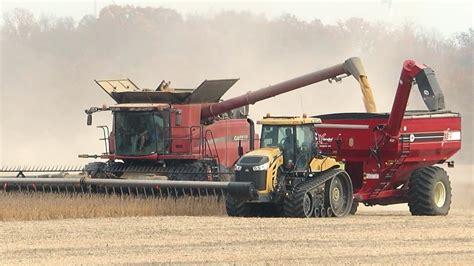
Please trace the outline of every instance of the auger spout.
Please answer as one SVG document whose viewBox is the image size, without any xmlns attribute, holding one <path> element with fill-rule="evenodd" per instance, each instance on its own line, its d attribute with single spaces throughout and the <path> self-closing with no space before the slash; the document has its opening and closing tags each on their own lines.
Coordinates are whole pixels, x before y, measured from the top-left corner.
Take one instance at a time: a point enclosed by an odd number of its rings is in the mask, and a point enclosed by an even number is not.
<svg viewBox="0 0 474 266">
<path fill-rule="evenodd" d="M 243 95 L 226 100 L 219 103 L 208 104 L 202 106 L 201 117 L 202 120 L 213 117 L 236 108 L 255 103 L 288 92 L 319 82 L 332 79 L 339 80 L 338 76 L 346 74 L 347 75 L 352 75 L 360 84 L 363 92 L 365 105 L 368 112 L 375 112 L 375 105 L 370 87 L 368 84 L 367 77 L 363 68 L 360 58 L 356 57 L 347 59 L 344 63 L 339 64 L 317 71 L 298 77 L 264 88 L 254 91 L 250 91 Z M 365 84 L 363 88 L 363 83 Z"/>
</svg>

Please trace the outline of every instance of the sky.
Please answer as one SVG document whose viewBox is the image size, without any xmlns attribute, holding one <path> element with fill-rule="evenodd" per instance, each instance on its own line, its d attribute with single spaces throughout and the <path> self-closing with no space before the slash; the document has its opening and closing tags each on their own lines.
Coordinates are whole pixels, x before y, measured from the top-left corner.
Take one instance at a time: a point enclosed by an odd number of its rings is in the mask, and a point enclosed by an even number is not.
<svg viewBox="0 0 474 266">
<path fill-rule="evenodd" d="M 457 32 L 466 31 L 473 26 L 473 1 L 398 1 L 394 0 L 362 1 L 339 0 L 331 1 L 307 1 L 289 2 L 261 1 L 257 2 L 251 1 L 224 1 L 214 2 L 192 1 L 145 1 L 113 0 L 101 1 L 97 0 L 79 1 L 49 1 L 35 0 L 2 1 L 2 14 L 17 8 L 25 8 L 30 10 L 38 17 L 43 15 L 57 17 L 68 16 L 72 17 L 77 21 L 87 14 L 97 14 L 103 7 L 111 4 L 162 7 L 168 7 L 176 10 L 185 16 L 190 15 L 212 15 L 224 10 L 250 11 L 257 14 L 261 14 L 271 19 L 286 13 L 292 14 L 300 19 L 308 21 L 319 19 L 325 24 L 334 24 L 341 20 L 353 17 L 361 17 L 372 22 L 383 22 L 399 26 L 407 23 L 420 25 L 424 31 L 434 31 L 445 37 L 449 37 Z"/>
</svg>

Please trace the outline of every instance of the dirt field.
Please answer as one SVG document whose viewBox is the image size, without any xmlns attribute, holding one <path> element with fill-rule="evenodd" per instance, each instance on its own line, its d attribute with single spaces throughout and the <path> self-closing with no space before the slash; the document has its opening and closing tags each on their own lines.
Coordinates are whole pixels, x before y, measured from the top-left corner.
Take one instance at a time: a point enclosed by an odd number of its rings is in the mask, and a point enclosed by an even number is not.
<svg viewBox="0 0 474 266">
<path fill-rule="evenodd" d="M 463 175 L 467 177 L 459 181 L 459 173 L 453 172 L 453 208 L 447 217 L 414 217 L 409 214 L 407 205 L 403 204 L 386 207 L 361 207 L 357 215 L 344 218 L 304 219 L 262 218 L 230 218 L 225 216 L 223 206 L 215 201 L 203 201 L 183 200 L 179 201 L 133 200 L 96 196 L 83 198 L 56 197 L 49 195 L 22 197 L 0 193 L 0 257 L 2 265 L 21 264 L 97 264 L 112 263 L 116 264 L 176 263 L 190 264 L 203 263 L 275 263 L 279 264 L 300 263 L 379 263 L 442 264 L 447 263 L 468 264 L 474 260 L 474 217 L 471 175 Z M 76 219 L 84 217 L 91 219 Z"/>
<path fill-rule="evenodd" d="M 73 219 L 46 221 L 1 222 L 0 235 L 0 255 L 3 264 L 34 264 L 139 263 L 173 262 L 186 263 L 267 263 L 377 263 L 393 262 L 400 263 L 468 263 L 474 261 L 474 243 L 473 212 L 453 211 L 448 217 L 411 217 L 407 211 L 384 211 L 380 209 L 362 211 L 355 216 L 344 218 L 307 219 L 257 218 L 252 219 L 220 217 L 162 217 Z"/>
</svg>

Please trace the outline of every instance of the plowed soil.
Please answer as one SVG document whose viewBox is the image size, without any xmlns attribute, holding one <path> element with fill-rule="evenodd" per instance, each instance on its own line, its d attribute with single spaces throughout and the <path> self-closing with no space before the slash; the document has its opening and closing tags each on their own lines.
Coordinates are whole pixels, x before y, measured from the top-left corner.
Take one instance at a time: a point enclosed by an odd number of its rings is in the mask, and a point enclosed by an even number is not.
<svg viewBox="0 0 474 266">
<path fill-rule="evenodd" d="M 0 255 L 2 264 L 34 264 L 139 263 L 229 263 L 277 263 L 281 264 L 300 263 L 437 263 L 472 263 L 474 259 L 474 243 L 473 212 L 455 210 L 445 217 L 413 217 L 407 211 L 387 210 L 380 208 L 362 210 L 354 216 L 343 218 L 288 219 L 282 218 L 245 218 L 172 216 L 162 217 L 74 219 L 43 221 L 16 221 L 0 223 Z"/>
</svg>

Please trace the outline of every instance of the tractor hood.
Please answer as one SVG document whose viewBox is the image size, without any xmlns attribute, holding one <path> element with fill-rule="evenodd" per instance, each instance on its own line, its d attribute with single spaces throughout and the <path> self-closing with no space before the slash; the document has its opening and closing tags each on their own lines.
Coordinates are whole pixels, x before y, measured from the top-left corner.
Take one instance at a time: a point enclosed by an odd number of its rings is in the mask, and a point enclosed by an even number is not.
<svg viewBox="0 0 474 266">
<path fill-rule="evenodd" d="M 262 148 L 256 149 L 247 153 L 238 160 L 237 164 L 240 165 L 258 165 L 266 163 L 270 163 L 274 161 L 274 159 L 275 159 L 282 154 L 281 150 L 277 147 L 264 147 L 266 148 Z"/>
</svg>

